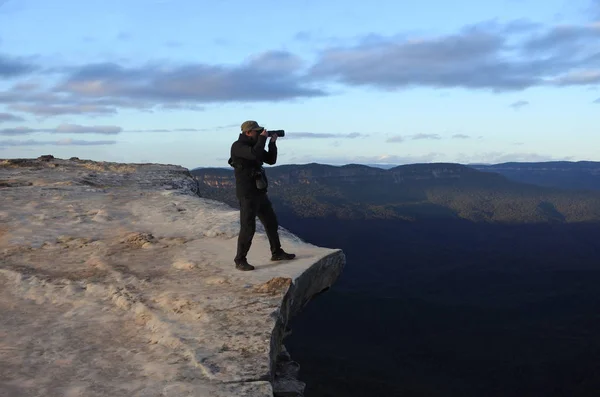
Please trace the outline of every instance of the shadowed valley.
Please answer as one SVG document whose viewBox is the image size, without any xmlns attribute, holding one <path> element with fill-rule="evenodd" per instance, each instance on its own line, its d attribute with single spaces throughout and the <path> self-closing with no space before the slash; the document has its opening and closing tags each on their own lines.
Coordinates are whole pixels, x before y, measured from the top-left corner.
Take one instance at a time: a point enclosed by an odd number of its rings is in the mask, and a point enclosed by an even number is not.
<svg viewBox="0 0 600 397">
<path fill-rule="evenodd" d="M 597 373 L 600 360 L 600 291 L 600 192 L 565 189 L 521 183 L 498 174 L 456 164 L 419 164 L 396 167 L 387 170 L 358 165 L 332 166 L 311 164 L 269 167 L 270 194 L 282 226 L 311 243 L 342 248 L 347 256 L 347 268 L 331 291 L 317 298 L 320 304 L 310 305 L 296 320 L 287 346 L 301 366 L 301 379 L 307 382 L 306 396 L 354 396 L 377 395 L 428 396 L 592 396 L 600 387 Z M 231 169 L 197 169 L 192 172 L 200 182 L 200 195 L 237 206 Z"/>
</svg>

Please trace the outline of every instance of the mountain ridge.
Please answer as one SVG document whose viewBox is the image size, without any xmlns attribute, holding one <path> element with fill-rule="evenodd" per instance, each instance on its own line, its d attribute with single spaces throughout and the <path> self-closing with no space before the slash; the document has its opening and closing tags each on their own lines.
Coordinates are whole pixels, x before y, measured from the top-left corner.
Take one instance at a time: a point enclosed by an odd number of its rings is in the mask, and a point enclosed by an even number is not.
<svg viewBox="0 0 600 397">
<path fill-rule="evenodd" d="M 403 165 L 386 170 L 355 164 L 336 166 L 314 163 L 298 165 L 281 165 L 267 168 L 271 198 L 282 211 L 291 211 L 303 217 L 322 216 L 371 219 L 391 218 L 409 220 L 432 218 L 460 218 L 477 221 L 528 222 L 563 222 L 600 220 L 600 192 L 575 191 L 549 186 L 542 186 L 513 180 L 499 173 L 483 170 L 456 163 L 422 163 Z M 237 201 L 234 192 L 235 183 L 233 170 L 207 168 L 192 171 L 202 189 L 209 189 L 203 193 L 209 196 L 217 195 L 221 200 L 235 206 Z"/>
</svg>

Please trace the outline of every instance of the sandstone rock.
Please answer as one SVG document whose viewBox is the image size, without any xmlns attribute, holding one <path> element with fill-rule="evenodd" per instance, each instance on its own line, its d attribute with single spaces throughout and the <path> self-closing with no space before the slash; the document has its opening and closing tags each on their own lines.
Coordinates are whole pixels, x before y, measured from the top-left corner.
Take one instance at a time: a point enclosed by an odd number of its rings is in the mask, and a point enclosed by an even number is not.
<svg viewBox="0 0 600 397">
<path fill-rule="evenodd" d="M 20 181 L 2 186 L 0 241 L 0 391 L 10 397 L 37 395 L 58 396 L 247 396 L 300 395 L 305 385 L 296 379 L 298 368 L 283 346 L 290 318 L 317 294 L 333 285 L 346 261 L 341 250 L 321 248 L 305 243 L 282 228 L 281 239 L 285 249 L 298 255 L 296 260 L 272 264 L 265 231 L 259 227 L 248 260 L 257 267 L 254 272 L 238 272 L 233 265 L 239 218 L 237 211 L 225 204 L 199 197 L 197 181 L 183 167 L 152 164 L 123 164 L 50 158 L 0 160 L 0 181 Z"/>
<path fill-rule="evenodd" d="M 255 292 L 262 293 L 273 294 L 284 293 L 288 290 L 292 283 L 292 279 L 283 277 L 276 277 L 264 283 L 259 285 L 254 288 Z"/>
</svg>

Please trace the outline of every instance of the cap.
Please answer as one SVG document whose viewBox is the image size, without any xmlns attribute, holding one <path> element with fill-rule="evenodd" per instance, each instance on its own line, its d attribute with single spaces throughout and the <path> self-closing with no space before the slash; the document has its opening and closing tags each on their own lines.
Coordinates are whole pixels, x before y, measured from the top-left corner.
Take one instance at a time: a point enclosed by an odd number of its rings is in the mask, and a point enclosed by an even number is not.
<svg viewBox="0 0 600 397">
<path fill-rule="evenodd" d="M 258 122 L 251 120 L 250 120 L 243 122 L 241 125 L 241 130 L 242 132 L 246 132 L 252 130 L 256 130 L 260 131 L 264 129 L 264 127 L 259 126 Z"/>
</svg>

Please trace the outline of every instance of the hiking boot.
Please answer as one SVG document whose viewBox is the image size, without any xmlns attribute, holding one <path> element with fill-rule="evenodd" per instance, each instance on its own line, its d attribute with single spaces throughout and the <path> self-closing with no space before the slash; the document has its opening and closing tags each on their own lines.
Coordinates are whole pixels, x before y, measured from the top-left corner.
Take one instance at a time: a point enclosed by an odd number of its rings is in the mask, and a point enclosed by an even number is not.
<svg viewBox="0 0 600 397">
<path fill-rule="evenodd" d="M 282 249 L 279 249 L 279 250 L 272 254 L 271 260 L 274 261 L 289 260 L 294 259 L 296 255 L 295 254 L 287 253 Z"/>
<path fill-rule="evenodd" d="M 236 266 L 235 266 L 237 270 L 244 271 L 250 271 L 255 269 L 255 267 L 249 264 L 246 259 L 238 260 L 237 258 L 235 261 Z"/>
</svg>

